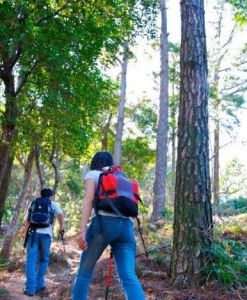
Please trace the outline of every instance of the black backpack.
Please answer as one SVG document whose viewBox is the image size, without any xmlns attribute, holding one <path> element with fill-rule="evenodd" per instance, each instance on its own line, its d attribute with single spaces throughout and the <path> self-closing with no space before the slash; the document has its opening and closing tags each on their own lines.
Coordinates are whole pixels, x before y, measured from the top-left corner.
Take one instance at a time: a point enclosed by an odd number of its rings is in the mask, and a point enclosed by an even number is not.
<svg viewBox="0 0 247 300">
<path fill-rule="evenodd" d="M 54 219 L 54 215 L 55 213 L 51 206 L 51 200 L 47 198 L 40 197 L 40 198 L 35 199 L 31 204 L 28 211 L 28 221 L 31 229 L 32 228 L 44 228 L 48 227 L 53 223 Z"/>
</svg>

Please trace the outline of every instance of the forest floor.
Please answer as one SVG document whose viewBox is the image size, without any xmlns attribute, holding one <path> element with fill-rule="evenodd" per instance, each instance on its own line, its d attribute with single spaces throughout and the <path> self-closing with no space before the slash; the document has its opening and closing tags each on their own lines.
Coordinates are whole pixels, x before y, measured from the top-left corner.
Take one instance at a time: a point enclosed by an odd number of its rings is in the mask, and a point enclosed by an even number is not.
<svg viewBox="0 0 247 300">
<path fill-rule="evenodd" d="M 143 255 L 138 255 L 136 267 L 137 273 L 144 288 L 147 300 L 238 300 L 247 300 L 247 291 L 237 292 L 231 292 L 227 291 L 215 283 L 196 288 L 178 290 L 170 286 L 167 271 L 167 264 L 161 262 L 165 260 L 166 250 L 166 246 L 148 259 Z M 8 265 L 0 270 L 0 299 L 7 300 L 47 299 L 62 300 L 69 300 L 71 287 L 69 281 L 67 269 L 64 257 L 63 246 L 61 241 L 54 241 L 52 247 L 50 263 L 46 279 L 47 283 L 47 291 L 44 293 L 31 298 L 23 295 L 23 290 L 25 279 L 24 274 L 25 256 L 24 252 L 15 253 Z M 89 300 L 105 300 L 105 280 L 108 267 L 108 262 L 109 250 L 106 250 L 97 264 L 93 281 L 90 287 L 90 291 Z M 73 236 L 66 239 L 66 250 L 73 281 L 78 267 L 81 253 Z M 108 300 L 122 300 L 124 299 L 116 273 L 114 268 Z M 142 249 L 140 244 L 139 250 Z"/>
</svg>

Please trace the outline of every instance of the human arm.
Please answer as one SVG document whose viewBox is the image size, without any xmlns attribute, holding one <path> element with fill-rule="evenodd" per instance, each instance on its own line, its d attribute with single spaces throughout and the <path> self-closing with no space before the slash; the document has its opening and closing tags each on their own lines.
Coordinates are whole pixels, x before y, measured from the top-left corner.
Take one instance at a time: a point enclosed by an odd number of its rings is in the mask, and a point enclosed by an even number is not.
<svg viewBox="0 0 247 300">
<path fill-rule="evenodd" d="M 79 246 L 82 250 L 86 250 L 87 248 L 86 235 L 87 222 L 88 223 L 91 213 L 93 205 L 93 201 L 95 196 L 95 183 L 94 179 L 88 179 L 84 181 L 85 187 L 85 197 L 82 205 L 81 214 L 80 231 L 78 235 L 77 241 Z"/>
<path fill-rule="evenodd" d="M 29 223 L 27 219 L 24 221 L 24 226 L 22 230 L 22 233 L 25 238 L 26 235 L 29 227 Z"/>
<path fill-rule="evenodd" d="M 57 217 L 59 224 L 59 231 L 62 236 L 63 236 L 64 232 L 64 217 L 63 213 L 61 213 L 57 215 Z"/>
</svg>

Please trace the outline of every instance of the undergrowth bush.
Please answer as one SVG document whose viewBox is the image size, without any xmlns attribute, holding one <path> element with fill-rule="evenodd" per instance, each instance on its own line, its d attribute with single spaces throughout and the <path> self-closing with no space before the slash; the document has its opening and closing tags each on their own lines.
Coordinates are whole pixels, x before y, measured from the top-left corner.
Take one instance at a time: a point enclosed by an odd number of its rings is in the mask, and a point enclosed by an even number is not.
<svg viewBox="0 0 247 300">
<path fill-rule="evenodd" d="M 168 207 L 168 205 L 164 210 L 162 216 L 163 214 L 163 217 L 167 220 L 172 221 L 174 217 L 174 211 L 172 207 Z"/>
<path fill-rule="evenodd" d="M 234 215 L 238 214 L 247 213 L 247 198 L 240 197 L 236 199 L 229 200 L 225 202 L 220 203 L 220 211 L 221 215 L 226 216 Z"/>
<path fill-rule="evenodd" d="M 205 270 L 207 274 L 208 279 L 215 279 L 220 281 L 222 285 L 228 289 L 235 289 L 239 287 L 247 286 L 247 248 L 246 244 L 240 241 L 230 240 L 223 240 L 215 241 L 211 249 L 208 250 L 212 257 L 212 262 L 206 266 Z"/>
<path fill-rule="evenodd" d="M 0 270 L 8 265 L 8 261 L 0 257 Z"/>
</svg>

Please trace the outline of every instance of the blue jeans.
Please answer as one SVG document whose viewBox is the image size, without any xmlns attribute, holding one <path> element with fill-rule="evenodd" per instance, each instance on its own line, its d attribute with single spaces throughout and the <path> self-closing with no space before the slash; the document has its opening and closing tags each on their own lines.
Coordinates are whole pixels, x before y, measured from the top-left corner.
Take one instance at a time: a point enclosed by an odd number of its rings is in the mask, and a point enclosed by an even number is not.
<svg viewBox="0 0 247 300">
<path fill-rule="evenodd" d="M 82 253 L 79 269 L 75 281 L 72 294 L 72 300 L 86 300 L 88 291 L 89 284 L 92 278 L 94 268 L 97 261 L 108 244 L 111 245 L 117 269 L 117 270 L 126 299 L 131 300 L 145 300 L 144 292 L 135 273 L 135 265 L 136 245 L 133 228 L 133 225 L 130 219 L 126 218 L 105 216 L 98 216 L 93 219 L 87 231 L 86 238 L 88 245 L 88 249 Z"/>
<path fill-rule="evenodd" d="M 50 235 L 46 234 L 39 233 L 35 233 L 33 239 L 32 243 L 32 237 L 29 237 L 27 245 L 26 260 L 26 277 L 25 290 L 30 293 L 35 293 L 36 290 L 45 287 L 45 283 L 44 279 L 47 269 L 49 261 L 49 255 L 50 251 L 51 239 Z"/>
</svg>

